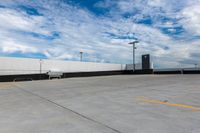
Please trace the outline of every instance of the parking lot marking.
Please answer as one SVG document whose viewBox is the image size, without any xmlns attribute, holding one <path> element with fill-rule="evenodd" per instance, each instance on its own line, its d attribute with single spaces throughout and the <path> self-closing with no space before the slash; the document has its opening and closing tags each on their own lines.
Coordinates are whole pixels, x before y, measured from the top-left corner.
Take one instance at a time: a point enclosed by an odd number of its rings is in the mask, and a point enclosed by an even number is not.
<svg viewBox="0 0 200 133">
<path fill-rule="evenodd" d="M 188 109 L 199 111 L 200 111 L 200 107 L 196 107 L 188 105 L 182 104 L 176 104 L 167 102 L 163 101 L 165 102 L 157 100 L 152 100 L 144 97 L 140 97 L 139 100 L 140 101 L 147 103 L 155 104 L 159 104 L 173 107 L 176 107 Z"/>
</svg>

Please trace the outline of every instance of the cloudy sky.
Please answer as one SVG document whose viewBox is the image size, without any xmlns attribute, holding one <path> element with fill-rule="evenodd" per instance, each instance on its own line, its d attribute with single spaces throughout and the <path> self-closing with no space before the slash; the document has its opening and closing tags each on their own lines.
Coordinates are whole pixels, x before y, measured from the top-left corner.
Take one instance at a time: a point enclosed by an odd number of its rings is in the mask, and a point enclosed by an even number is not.
<svg viewBox="0 0 200 133">
<path fill-rule="evenodd" d="M 0 0 L 0 56 L 37 58 L 44 58 L 68 60 L 79 60 L 79 52 L 84 51 L 84 61 L 100 62 L 123 63 L 131 64 L 132 56 L 132 47 L 127 43 L 137 39 L 141 42 L 137 46 L 136 56 L 139 63 L 141 54 L 150 53 L 152 57 L 155 67 L 193 67 L 195 63 L 200 63 L 200 0 Z"/>
</svg>

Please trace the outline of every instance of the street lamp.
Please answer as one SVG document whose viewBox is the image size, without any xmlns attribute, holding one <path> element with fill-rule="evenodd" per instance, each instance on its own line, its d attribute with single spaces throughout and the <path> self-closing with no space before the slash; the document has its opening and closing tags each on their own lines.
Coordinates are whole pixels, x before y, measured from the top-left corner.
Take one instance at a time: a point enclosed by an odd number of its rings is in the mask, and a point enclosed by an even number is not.
<svg viewBox="0 0 200 133">
<path fill-rule="evenodd" d="M 139 41 L 135 40 L 137 41 L 130 42 L 129 44 L 133 45 L 133 73 L 135 70 L 135 48 L 136 50 L 135 44 L 139 43 Z"/>
<path fill-rule="evenodd" d="M 40 75 L 42 72 L 42 66 L 43 60 L 41 59 L 39 60 L 40 66 Z"/>
<path fill-rule="evenodd" d="M 193 64 L 195 65 L 195 69 L 199 68 L 198 67 L 198 64 Z"/>
<path fill-rule="evenodd" d="M 83 53 L 84 52 L 80 51 L 80 61 L 82 62 Z"/>
</svg>

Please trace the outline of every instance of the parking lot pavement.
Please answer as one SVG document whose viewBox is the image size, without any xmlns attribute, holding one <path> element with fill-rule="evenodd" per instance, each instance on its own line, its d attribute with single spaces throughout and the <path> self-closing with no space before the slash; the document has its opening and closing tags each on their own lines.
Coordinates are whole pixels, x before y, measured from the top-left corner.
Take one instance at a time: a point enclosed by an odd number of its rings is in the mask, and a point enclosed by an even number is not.
<svg viewBox="0 0 200 133">
<path fill-rule="evenodd" d="M 5 83 L 0 83 L 0 132 L 5 133 L 76 133 L 148 133 L 200 133 L 200 75 L 120 75 L 118 76 L 109 76 L 82 78 L 76 78 L 56 80 L 37 81 L 27 82 Z"/>
</svg>

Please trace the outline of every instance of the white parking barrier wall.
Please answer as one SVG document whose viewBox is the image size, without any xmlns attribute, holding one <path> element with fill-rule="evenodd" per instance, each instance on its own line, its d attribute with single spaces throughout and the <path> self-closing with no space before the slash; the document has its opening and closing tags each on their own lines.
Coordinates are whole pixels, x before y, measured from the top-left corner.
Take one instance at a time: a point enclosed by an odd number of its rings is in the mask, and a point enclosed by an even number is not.
<svg viewBox="0 0 200 133">
<path fill-rule="evenodd" d="M 102 63 L 82 62 L 71 61 L 53 60 L 44 59 L 42 60 L 38 59 L 24 58 L 20 58 L 4 57 L 0 57 L 0 75 L 6 75 L 25 74 L 34 74 L 45 73 L 49 71 L 66 72 L 64 73 L 71 72 L 86 72 L 105 71 L 118 71 L 127 69 L 125 64 L 114 64 Z"/>
</svg>

